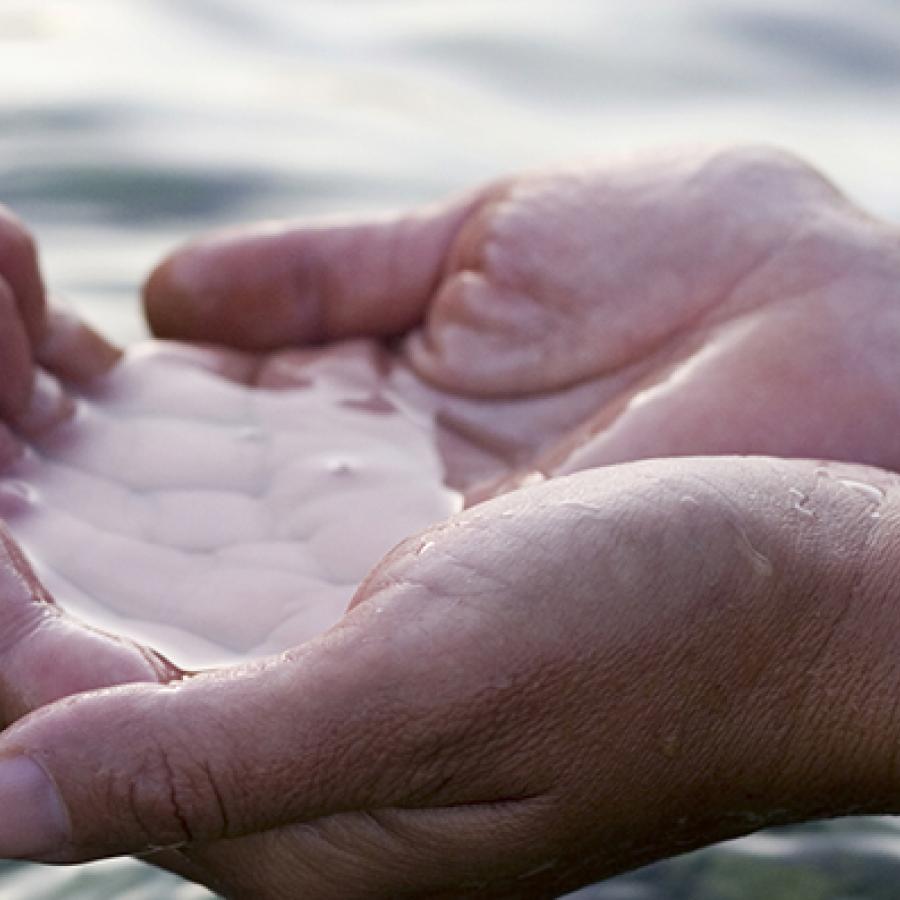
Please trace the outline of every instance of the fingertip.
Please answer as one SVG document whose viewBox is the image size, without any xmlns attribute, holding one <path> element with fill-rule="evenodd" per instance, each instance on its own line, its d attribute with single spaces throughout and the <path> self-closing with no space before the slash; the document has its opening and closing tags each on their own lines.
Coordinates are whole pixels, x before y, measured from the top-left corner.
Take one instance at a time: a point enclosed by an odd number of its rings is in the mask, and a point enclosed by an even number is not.
<svg viewBox="0 0 900 900">
<path fill-rule="evenodd" d="M 175 301 L 176 287 L 170 274 L 170 270 L 173 254 L 170 254 L 155 266 L 144 281 L 141 292 L 144 315 L 151 332 L 155 337 L 166 339 L 174 337 L 173 324 L 175 318 L 172 314 L 177 305 Z"/>
<path fill-rule="evenodd" d="M 143 298 L 145 313 L 151 332 L 158 338 L 219 344 L 246 351 L 266 351 L 319 339 L 316 317 L 319 294 L 311 273 L 316 269 L 304 255 L 302 243 L 283 230 L 267 225 L 217 235 L 190 243 L 172 253 L 155 268 L 144 285 Z"/>
<path fill-rule="evenodd" d="M 211 237 L 184 245 L 167 256 L 151 273 L 146 281 L 142 292 L 145 315 L 152 334 L 157 338 L 192 342 L 234 343 L 243 347 L 250 337 L 232 323 L 235 295 L 240 295 L 242 278 L 238 269 L 240 257 L 220 238 Z"/>
<path fill-rule="evenodd" d="M 269 222 L 217 234 L 186 245 L 165 258 L 149 276 L 143 291 L 146 318 L 154 335 L 163 338 L 218 343 L 245 350 L 268 351 L 285 347 L 358 337 L 398 337 L 423 321 L 459 229 L 490 193 L 481 190 L 451 202 L 404 215 L 390 215 L 374 219 L 297 223 Z"/>
<path fill-rule="evenodd" d="M 160 339 L 176 339 L 179 335 L 179 318 L 184 328 L 184 315 L 179 316 L 179 311 L 191 294 L 190 285 L 179 284 L 175 271 L 176 256 L 184 250 L 169 254 L 150 273 L 143 285 L 142 296 L 145 317 L 152 334 Z"/>
<path fill-rule="evenodd" d="M 103 336 L 84 322 L 74 313 L 63 307 L 55 306 L 49 312 L 44 337 L 36 344 L 35 353 L 37 361 L 46 369 L 65 381 L 86 382 L 107 372 L 117 364 L 122 356 L 122 351 Z"/>
<path fill-rule="evenodd" d="M 38 859 L 51 856 L 66 846 L 70 838 L 71 828 L 68 812 L 60 795 L 48 774 L 37 762 L 24 754 L 0 759 L 0 823 L 0 857 L 7 859 Z"/>
</svg>

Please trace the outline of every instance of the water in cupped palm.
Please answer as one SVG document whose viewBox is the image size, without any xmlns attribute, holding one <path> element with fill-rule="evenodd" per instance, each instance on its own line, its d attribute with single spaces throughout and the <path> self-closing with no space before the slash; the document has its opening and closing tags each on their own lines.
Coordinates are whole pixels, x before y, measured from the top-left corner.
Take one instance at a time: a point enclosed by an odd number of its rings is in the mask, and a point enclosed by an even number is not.
<svg viewBox="0 0 900 900">
<path fill-rule="evenodd" d="M 134 297 L 142 274 L 170 245 L 202 229 L 245 219 L 392 207 L 432 199 L 500 172 L 651 144 L 740 139 L 781 143 L 819 164 L 872 211 L 896 218 L 900 213 L 900 180 L 896 176 L 900 123 L 892 112 L 900 99 L 900 9 L 884 0 L 847 4 L 829 0 L 764 0 L 598 3 L 588 0 L 349 0 L 339 4 L 321 0 L 85 0 L 81 2 L 8 0 L 0 5 L 0 198 L 30 222 L 38 234 L 51 286 L 111 336 L 130 342 L 144 334 Z M 666 863 L 588 890 L 597 898 L 787 898 L 890 897 L 900 871 L 900 836 L 892 819 L 865 819 L 764 834 Z M 0 896 L 15 898 L 193 898 L 206 893 L 132 861 L 117 861 L 69 870 L 7 864 L 0 871 Z M 437 494 L 423 500 L 423 519 L 456 502 Z M 350 458 L 357 448 L 351 439 L 342 452 Z M 362 420 L 347 415 L 349 433 Z"/>
</svg>

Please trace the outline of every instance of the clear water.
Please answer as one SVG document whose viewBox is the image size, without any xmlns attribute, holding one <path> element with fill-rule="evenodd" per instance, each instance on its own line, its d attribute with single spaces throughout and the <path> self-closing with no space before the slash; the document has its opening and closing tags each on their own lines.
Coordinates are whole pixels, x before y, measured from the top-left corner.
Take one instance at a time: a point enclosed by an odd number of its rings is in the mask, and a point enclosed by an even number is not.
<svg viewBox="0 0 900 900">
<path fill-rule="evenodd" d="M 463 495 L 447 487 L 431 411 L 397 394 L 392 378 L 377 371 L 379 361 L 361 344 L 343 344 L 339 365 L 331 358 L 302 361 L 282 353 L 256 381 L 291 389 L 261 390 L 227 380 L 146 343 L 133 347 L 122 364 L 79 396 L 74 416 L 31 438 L 29 449 L 0 472 L 0 514 L 55 599 L 82 621 L 151 646 L 188 671 L 228 665 L 281 652 L 321 634 L 338 621 L 362 579 L 399 542 L 462 509 Z"/>
<path fill-rule="evenodd" d="M 574 0 L 243 0 L 0 0 L 0 197 L 29 219 L 40 237 L 52 286 L 107 332 L 127 342 L 143 334 L 135 298 L 140 276 L 165 249 L 198 229 L 247 218 L 371 209 L 428 200 L 499 172 L 650 144 L 737 139 L 778 142 L 819 163 L 856 198 L 881 215 L 900 218 L 900 117 L 900 6 L 893 0 L 730 0 L 630 0 L 629 4 Z M 900 834 L 892 819 L 841 821 L 755 837 L 663 864 L 588 890 L 586 895 L 611 900 L 751 900 L 895 897 L 900 867 Z M 14 898 L 194 898 L 205 893 L 126 860 L 69 871 L 7 865 L 0 868 L 0 896 Z"/>
</svg>

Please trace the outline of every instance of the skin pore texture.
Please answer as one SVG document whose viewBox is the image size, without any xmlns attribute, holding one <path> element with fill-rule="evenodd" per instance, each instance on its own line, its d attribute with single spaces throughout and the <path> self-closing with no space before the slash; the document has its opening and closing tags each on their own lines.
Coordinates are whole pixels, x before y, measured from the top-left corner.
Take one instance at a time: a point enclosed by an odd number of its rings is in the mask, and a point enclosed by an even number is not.
<svg viewBox="0 0 900 900">
<path fill-rule="evenodd" d="M 896 470 L 900 464 L 900 245 L 896 227 L 868 218 L 804 163 L 770 150 L 742 149 L 664 155 L 504 180 L 443 207 L 372 223 L 262 228 L 205 238 L 175 253 L 152 274 L 145 293 L 150 324 L 165 341 L 120 354 L 63 311 L 46 312 L 33 244 L 18 221 L 0 219 L 1 516 L 9 526 L 0 581 L 0 805 L 26 811 L 0 821 L 0 855 L 66 862 L 132 852 L 235 897 L 541 897 L 764 825 L 897 808 L 895 640 L 900 531 Z M 187 677 L 180 667 L 238 664 Z M 63 609 L 116 632 L 93 631 Z"/>
</svg>

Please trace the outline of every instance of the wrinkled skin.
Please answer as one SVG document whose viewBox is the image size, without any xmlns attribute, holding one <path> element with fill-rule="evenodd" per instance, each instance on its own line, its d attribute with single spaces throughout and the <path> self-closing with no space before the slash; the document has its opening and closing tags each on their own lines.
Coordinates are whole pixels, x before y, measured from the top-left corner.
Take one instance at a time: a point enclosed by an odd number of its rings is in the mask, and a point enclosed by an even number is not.
<svg viewBox="0 0 900 900">
<path fill-rule="evenodd" d="M 52 776 L 69 812 L 55 827 L 18 822 L 19 855 L 64 861 L 177 845 L 151 859 L 230 895 L 252 897 L 547 896 L 669 854 L 770 824 L 822 815 L 896 809 L 892 586 L 898 577 L 896 477 L 877 469 L 732 457 L 647 462 L 593 470 L 505 493 L 400 544 L 357 588 L 351 610 L 328 632 L 268 661 L 188 678 L 150 649 L 84 628 L 54 608 L 9 538 L 3 574 L 2 712 L 9 727 L 0 742 L 0 757 L 24 753 Z M 160 336 L 230 345 L 243 353 L 171 349 L 117 363 L 114 351 L 69 318 L 42 315 L 32 248 L 13 222 L 0 265 L 8 326 L 0 406 L 12 428 L 3 438 L 11 467 L 25 444 L 66 465 L 73 445 L 53 437 L 71 425 L 69 406 L 46 377 L 29 397 L 34 360 L 100 414 L 115 400 L 114 379 L 166 406 L 153 386 L 181 368 L 214 381 L 305 390 L 311 373 L 330 369 L 437 417 L 436 441 L 451 483 L 474 502 L 515 487 L 534 469 L 551 476 L 647 457 L 739 452 L 836 459 L 895 469 L 900 461 L 897 358 L 900 245 L 894 228 L 867 218 L 801 162 L 765 151 L 743 150 L 667 158 L 504 181 L 447 207 L 380 223 L 238 233 L 197 243 L 175 254 L 154 273 L 146 289 L 149 319 Z M 121 481 L 121 457 L 104 453 L 102 438 L 72 464 Z M 49 521 L 60 509 L 9 495 L 10 520 Z M 61 531 L 30 532 L 34 548 L 49 554 Z M 145 682 L 53 703 L 57 698 L 124 682 Z M 183 484 L 177 456 L 161 475 Z M 140 540 L 166 545 L 161 528 Z"/>
</svg>

